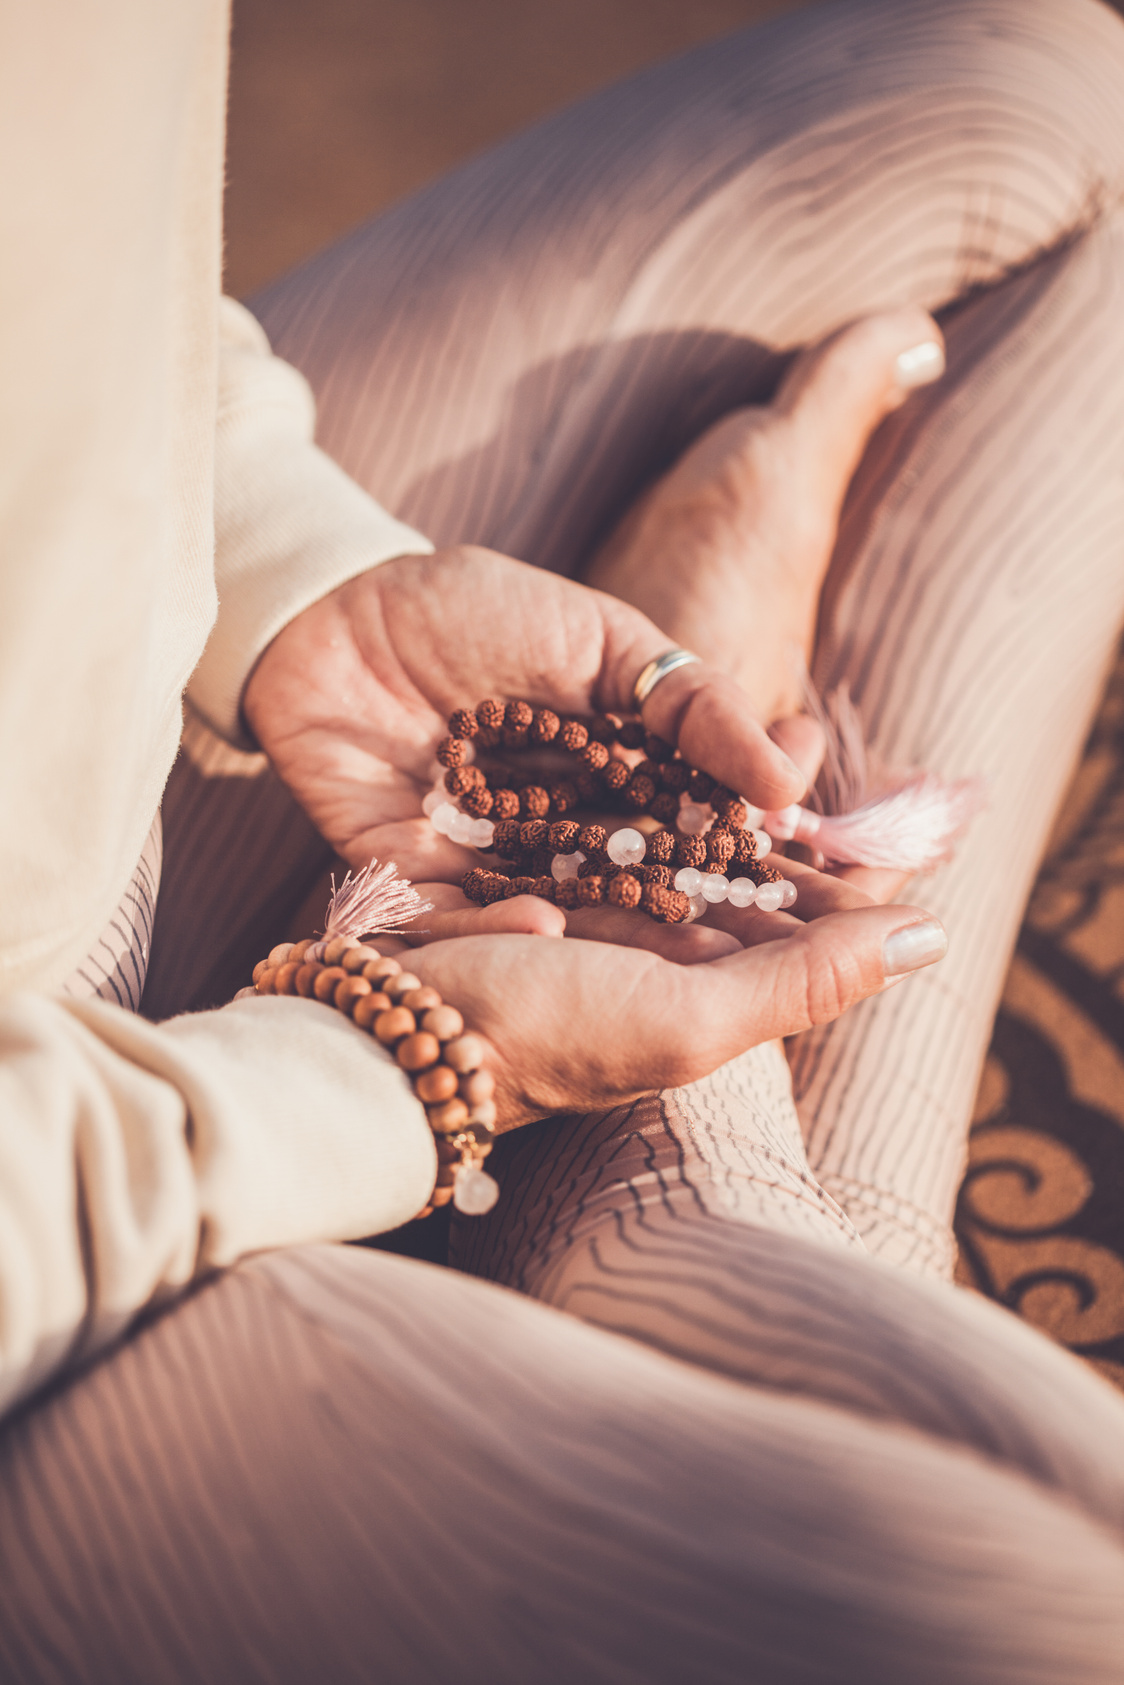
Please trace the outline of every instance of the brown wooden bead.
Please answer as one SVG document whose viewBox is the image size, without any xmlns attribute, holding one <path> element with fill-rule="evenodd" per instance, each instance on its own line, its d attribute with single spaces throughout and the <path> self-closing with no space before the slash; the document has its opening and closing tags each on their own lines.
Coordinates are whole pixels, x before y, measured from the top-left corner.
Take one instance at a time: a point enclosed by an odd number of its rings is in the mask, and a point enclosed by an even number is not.
<svg viewBox="0 0 1124 1685">
<path fill-rule="evenodd" d="M 402 996 L 410 991 L 421 987 L 421 980 L 411 972 L 399 971 L 398 973 L 387 978 L 383 985 L 384 990 L 395 1000 L 399 1000 Z"/>
<path fill-rule="evenodd" d="M 274 993 L 279 994 L 291 995 L 296 993 L 295 979 L 300 968 L 300 965 L 287 962 L 278 968 L 274 981 Z"/>
<path fill-rule="evenodd" d="M 438 991 L 430 986 L 423 986 L 419 988 L 408 991 L 400 997 L 400 1003 L 412 1011 L 419 1019 L 423 1013 L 442 1004 L 442 998 Z"/>
<path fill-rule="evenodd" d="M 373 1027 L 376 1038 L 384 1045 L 388 1046 L 415 1032 L 416 1022 L 413 1016 L 407 1009 L 396 1006 L 378 1015 L 375 1019 Z"/>
<path fill-rule="evenodd" d="M 361 1029 L 370 1030 L 375 1018 L 391 1008 L 390 998 L 381 992 L 376 991 L 359 999 L 356 1003 L 352 1014 L 353 1022 Z"/>
<path fill-rule="evenodd" d="M 459 1097 L 455 1097 L 439 1105 L 427 1107 L 427 1116 L 431 1127 L 436 1134 L 452 1134 L 458 1132 L 468 1121 L 468 1108 Z"/>
<path fill-rule="evenodd" d="M 356 945 L 353 939 L 341 937 L 334 937 L 325 944 L 322 955 L 323 963 L 329 966 L 337 966 L 345 954 Z"/>
<path fill-rule="evenodd" d="M 392 957 L 380 956 L 378 960 L 368 962 L 362 969 L 361 974 L 376 987 L 383 986 L 385 981 L 398 974 L 401 970 L 400 962 Z"/>
<path fill-rule="evenodd" d="M 271 966 L 267 962 L 266 967 L 257 978 L 255 986 L 259 994 L 272 994 L 274 990 L 274 984 L 279 967 Z"/>
<path fill-rule="evenodd" d="M 479 1037 L 469 1033 L 454 1039 L 445 1046 L 443 1054 L 444 1061 L 460 1074 L 467 1074 L 479 1068 L 485 1061 L 485 1048 Z"/>
<path fill-rule="evenodd" d="M 366 944 L 357 944 L 348 950 L 339 962 L 348 973 L 355 974 L 362 973 L 366 965 L 381 958 L 377 949 Z"/>
<path fill-rule="evenodd" d="M 395 1056 L 401 1067 L 408 1072 L 420 1072 L 436 1064 L 440 1056 L 441 1046 L 436 1037 L 424 1032 L 417 1032 L 408 1036 L 398 1044 Z"/>
<path fill-rule="evenodd" d="M 421 1027 L 427 1032 L 436 1036 L 444 1043 L 462 1035 L 465 1027 L 462 1015 L 456 1008 L 441 1002 L 427 1011 L 421 1021 Z"/>
<path fill-rule="evenodd" d="M 414 1085 L 418 1098 L 426 1105 L 437 1105 L 456 1097 L 458 1090 L 458 1080 L 455 1072 L 449 1067 L 443 1064 L 435 1064 L 417 1076 Z"/>
<path fill-rule="evenodd" d="M 293 943 L 282 943 L 277 945 L 272 949 L 267 957 L 267 963 L 278 967 L 288 961 Z"/>
<path fill-rule="evenodd" d="M 303 997 L 311 999 L 314 995 L 314 984 L 324 967 L 314 963 L 303 963 L 299 965 L 296 977 L 296 992 Z"/>
<path fill-rule="evenodd" d="M 486 1099 L 475 1104 L 471 1109 L 469 1119 L 470 1123 L 492 1129 L 497 1121 L 497 1109 L 493 1099 Z"/>
<path fill-rule="evenodd" d="M 469 1106 L 473 1106 L 493 1098 L 496 1085 L 494 1074 L 485 1068 L 481 1068 L 461 1077 L 457 1085 L 457 1091 Z"/>
<path fill-rule="evenodd" d="M 305 960 L 308 950 L 314 946 L 314 939 L 306 938 L 294 944 L 291 949 L 289 956 L 290 962 L 297 963 Z"/>
<path fill-rule="evenodd" d="M 314 994 L 317 999 L 323 1002 L 330 1002 L 337 984 L 347 975 L 339 965 L 330 965 L 321 969 L 314 983 Z"/>
<path fill-rule="evenodd" d="M 358 1001 L 362 998 L 373 993 L 372 985 L 363 977 L 348 975 L 338 984 L 333 996 L 333 1003 L 337 1009 L 350 1015 Z"/>
<path fill-rule="evenodd" d="M 270 963 L 268 959 L 264 959 L 256 963 L 252 973 L 252 983 L 256 986 L 261 975 L 266 970 Z"/>
</svg>

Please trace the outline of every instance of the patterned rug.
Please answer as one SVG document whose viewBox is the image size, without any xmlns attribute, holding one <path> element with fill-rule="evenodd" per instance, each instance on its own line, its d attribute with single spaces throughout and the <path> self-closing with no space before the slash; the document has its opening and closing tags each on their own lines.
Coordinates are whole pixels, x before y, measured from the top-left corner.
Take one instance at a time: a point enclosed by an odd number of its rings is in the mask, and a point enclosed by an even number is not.
<svg viewBox="0 0 1124 1685">
<path fill-rule="evenodd" d="M 958 1204 L 959 1280 L 998 1301 L 1087 1359 L 1124 1389 L 1124 654 L 1122 650 L 1034 891 L 1010 971 L 978 1097 L 967 1172 Z"/>
</svg>

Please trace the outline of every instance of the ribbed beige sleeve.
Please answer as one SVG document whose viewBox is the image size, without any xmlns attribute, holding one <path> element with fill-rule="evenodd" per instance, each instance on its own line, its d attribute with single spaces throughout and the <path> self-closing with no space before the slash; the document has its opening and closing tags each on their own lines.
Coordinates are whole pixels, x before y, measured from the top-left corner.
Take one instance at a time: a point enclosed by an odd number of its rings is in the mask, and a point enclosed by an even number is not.
<svg viewBox="0 0 1124 1685">
<path fill-rule="evenodd" d="M 238 746 L 252 747 L 239 713 L 242 690 L 255 661 L 278 631 L 299 612 L 347 580 L 388 559 L 408 553 L 429 553 L 433 546 L 419 533 L 390 516 L 313 443 L 315 405 L 308 385 L 295 369 L 272 355 L 264 332 L 249 312 L 232 300 L 223 298 L 220 310 L 219 390 L 215 446 L 215 576 L 219 603 L 217 620 L 189 686 L 190 699 L 219 733 Z"/>
<path fill-rule="evenodd" d="M 0 1410 L 9 1408 L 61 1368 L 112 1341 L 142 1308 L 171 1296 L 201 1273 L 255 1250 L 310 1241 L 353 1238 L 393 1228 L 419 1211 L 433 1186 L 437 1157 L 423 1110 L 391 1058 L 338 1014 L 296 997 L 252 999 L 154 1026 L 115 1007 L 18 995 L 0 1004 Z"/>
</svg>

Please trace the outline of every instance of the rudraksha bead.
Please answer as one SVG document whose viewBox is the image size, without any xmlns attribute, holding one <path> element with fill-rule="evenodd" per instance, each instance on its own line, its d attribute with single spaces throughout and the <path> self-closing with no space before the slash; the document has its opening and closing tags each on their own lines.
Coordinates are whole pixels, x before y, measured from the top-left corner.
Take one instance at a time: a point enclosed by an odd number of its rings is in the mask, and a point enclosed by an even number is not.
<svg viewBox="0 0 1124 1685">
<path fill-rule="evenodd" d="M 562 813 L 572 810 L 578 803 L 578 795 L 575 786 L 569 781 L 562 781 L 549 787 L 550 800 L 555 812 Z"/>
<path fill-rule="evenodd" d="M 502 728 L 505 720 L 506 707 L 504 703 L 497 699 L 491 698 L 483 701 L 477 705 L 475 712 L 479 725 L 489 730 L 498 731 Z"/>
<path fill-rule="evenodd" d="M 566 720 L 561 726 L 559 734 L 559 741 L 566 750 L 572 753 L 577 753 L 585 747 L 588 741 L 589 735 L 587 728 L 580 722 L 575 720 Z"/>
<path fill-rule="evenodd" d="M 509 883 L 507 894 L 507 898 L 513 898 L 519 895 L 533 893 L 535 880 L 532 876 L 521 875 L 512 878 Z"/>
<path fill-rule="evenodd" d="M 555 853 L 570 853 L 576 849 L 580 827 L 575 821 L 563 820 L 550 825 L 548 833 L 548 844 Z"/>
<path fill-rule="evenodd" d="M 720 818 L 727 817 L 726 810 L 737 798 L 734 791 L 725 786 L 720 784 L 715 784 L 708 799 Z"/>
<path fill-rule="evenodd" d="M 581 757 L 586 766 L 595 771 L 599 771 L 607 766 L 610 758 L 608 749 L 603 742 L 591 740 L 581 752 Z"/>
<path fill-rule="evenodd" d="M 672 830 L 664 829 L 654 833 L 647 839 L 646 860 L 651 863 L 662 864 L 669 864 L 675 856 L 676 838 Z"/>
<path fill-rule="evenodd" d="M 604 878 L 599 875 L 593 875 L 572 881 L 577 882 L 577 892 L 579 904 L 583 906 L 595 906 L 601 904 L 604 896 Z"/>
<path fill-rule="evenodd" d="M 475 713 L 470 709 L 458 708 L 449 717 L 448 724 L 451 735 L 458 738 L 471 739 L 475 737 L 480 726 Z"/>
<path fill-rule="evenodd" d="M 505 787 L 493 791 L 493 799 L 492 818 L 506 821 L 516 819 L 520 810 L 520 799 L 518 795 L 513 789 Z"/>
<path fill-rule="evenodd" d="M 523 850 L 530 851 L 546 843 L 549 835 L 549 827 L 542 818 L 528 819 L 520 824 L 518 832 L 520 845 Z"/>
<path fill-rule="evenodd" d="M 576 776 L 575 783 L 580 802 L 586 805 L 595 805 L 601 797 L 604 786 L 598 775 L 588 770 L 583 770 Z"/>
<path fill-rule="evenodd" d="M 694 768 L 690 773 L 688 783 L 688 792 L 693 802 L 702 804 L 707 802 L 714 787 L 714 781 L 706 774 Z"/>
<path fill-rule="evenodd" d="M 439 743 L 436 752 L 436 758 L 441 765 L 447 768 L 453 768 L 461 765 L 465 762 L 467 755 L 467 742 L 461 738 L 454 736 L 448 736 Z"/>
<path fill-rule="evenodd" d="M 494 805 L 494 795 L 484 786 L 477 786 L 464 793 L 458 802 L 462 810 L 475 818 L 485 818 L 491 815 Z"/>
<path fill-rule="evenodd" d="M 752 833 L 741 828 L 734 831 L 734 841 L 735 845 L 733 859 L 739 863 L 748 863 L 756 858 L 757 847 L 755 838 Z"/>
<path fill-rule="evenodd" d="M 745 874 L 751 878 L 758 885 L 768 882 L 778 882 L 783 881 L 783 873 L 767 862 L 754 860 Z"/>
<path fill-rule="evenodd" d="M 504 859 L 515 860 L 521 848 L 521 825 L 513 818 L 505 818 L 494 825 L 492 846 L 494 852 Z M 494 805 L 498 805 L 498 795 Z"/>
<path fill-rule="evenodd" d="M 575 878 L 563 880 L 556 884 L 555 891 L 555 904 L 566 910 L 573 910 L 580 905 L 579 880 Z"/>
<path fill-rule="evenodd" d="M 556 885 L 552 876 L 545 875 L 537 877 L 532 880 L 532 887 L 529 893 L 537 897 L 554 902 Z"/>
<path fill-rule="evenodd" d="M 461 881 L 461 889 L 467 898 L 473 901 L 482 903 L 486 884 L 495 875 L 482 868 L 474 868 L 465 873 Z"/>
<path fill-rule="evenodd" d="M 586 860 L 579 865 L 578 872 L 578 878 L 587 878 L 593 876 L 607 876 L 612 866 L 607 854 L 603 851 L 597 851 L 591 853 Z"/>
<path fill-rule="evenodd" d="M 667 793 L 658 793 L 650 804 L 647 811 L 662 824 L 668 825 L 673 822 L 678 812 L 679 803 L 677 797 Z"/>
<path fill-rule="evenodd" d="M 595 715 L 588 728 L 590 737 L 603 744 L 607 745 L 616 741 L 618 732 L 622 723 L 618 717 L 611 715 Z"/>
<path fill-rule="evenodd" d="M 640 905 L 642 889 L 639 880 L 628 871 L 622 869 L 613 878 L 608 887 L 608 900 L 613 905 L 625 908 L 634 908 Z"/>
<path fill-rule="evenodd" d="M 653 733 L 647 732 L 644 739 L 644 750 L 647 758 L 658 763 L 670 761 L 675 753 L 674 746 Z"/>
<path fill-rule="evenodd" d="M 528 733 L 533 722 L 534 712 L 530 705 L 523 701 L 511 701 L 506 705 L 503 724 L 507 729 L 525 734 Z"/>
<path fill-rule="evenodd" d="M 636 810 L 644 810 L 655 797 L 655 784 L 649 776 L 634 774 L 622 793 L 622 798 L 626 805 Z"/>
<path fill-rule="evenodd" d="M 593 855 L 603 853 L 606 847 L 608 838 L 606 829 L 598 824 L 591 824 L 582 827 L 578 833 L 577 842 L 577 848 L 585 854 L 587 859 Z"/>
<path fill-rule="evenodd" d="M 531 819 L 544 819 L 550 810 L 550 798 L 547 790 L 539 785 L 527 785 L 520 791 L 520 809 L 522 814 Z"/>
<path fill-rule="evenodd" d="M 690 768 L 682 761 L 671 760 L 661 764 L 659 781 L 662 789 L 673 795 L 678 795 L 687 789 L 690 776 Z"/>
<path fill-rule="evenodd" d="M 681 836 L 676 843 L 676 858 L 679 866 L 701 868 L 706 861 L 706 841 L 700 836 Z"/>
<path fill-rule="evenodd" d="M 728 831 L 715 828 L 705 838 L 708 862 L 717 862 L 723 869 L 733 856 L 735 848 L 734 836 Z"/>
<path fill-rule="evenodd" d="M 618 734 L 618 741 L 625 750 L 634 750 L 643 746 L 647 734 L 641 720 L 630 720 L 624 722 Z"/>
<path fill-rule="evenodd" d="M 539 745 L 545 745 L 554 741 L 560 729 L 561 722 L 558 715 L 549 709 L 539 709 L 534 713 L 530 733 L 531 741 Z"/>
<path fill-rule="evenodd" d="M 602 773 L 602 780 L 607 790 L 615 793 L 623 789 L 628 783 L 631 775 L 626 765 L 619 761 L 609 761 Z"/>
<path fill-rule="evenodd" d="M 444 786 L 451 796 L 460 797 L 483 780 L 476 767 L 458 766 L 447 771 L 444 776 Z"/>
<path fill-rule="evenodd" d="M 673 887 L 674 879 L 674 874 L 671 866 L 657 863 L 645 864 L 639 868 L 644 884 L 657 884 L 667 888 Z"/>
</svg>

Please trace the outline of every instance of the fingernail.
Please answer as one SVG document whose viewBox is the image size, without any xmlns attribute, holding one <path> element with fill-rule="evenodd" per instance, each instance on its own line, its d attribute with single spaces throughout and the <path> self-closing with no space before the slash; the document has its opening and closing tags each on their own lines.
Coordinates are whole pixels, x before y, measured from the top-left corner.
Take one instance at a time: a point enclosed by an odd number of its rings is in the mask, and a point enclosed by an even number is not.
<svg viewBox="0 0 1124 1685">
<path fill-rule="evenodd" d="M 901 353 L 895 361 L 896 382 L 899 389 L 906 391 L 928 384 L 938 379 L 944 372 L 946 364 L 944 349 L 938 342 L 928 341 Z"/>
<path fill-rule="evenodd" d="M 926 919 L 900 928 L 892 932 L 883 940 L 883 958 L 884 975 L 890 977 L 909 973 L 939 960 L 945 955 L 948 945 L 947 932 L 938 920 Z"/>
</svg>

